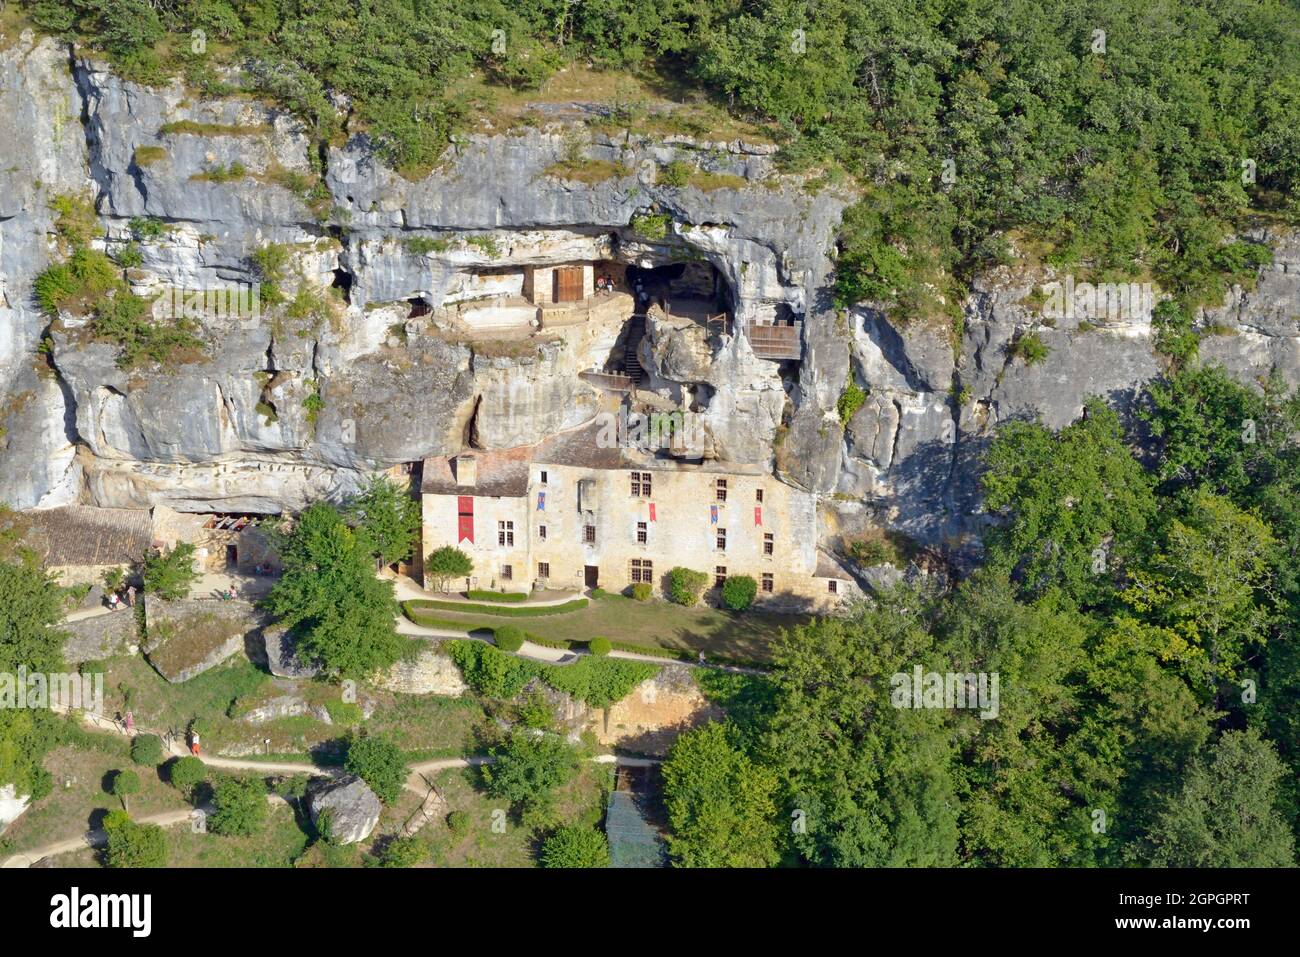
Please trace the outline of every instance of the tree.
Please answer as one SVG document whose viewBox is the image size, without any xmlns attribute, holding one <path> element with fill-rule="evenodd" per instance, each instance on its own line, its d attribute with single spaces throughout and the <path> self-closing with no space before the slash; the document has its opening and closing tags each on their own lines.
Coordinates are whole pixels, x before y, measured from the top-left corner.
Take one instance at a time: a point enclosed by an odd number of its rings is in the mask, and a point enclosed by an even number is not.
<svg viewBox="0 0 1300 957">
<path fill-rule="evenodd" d="M 408 868 L 417 866 L 428 857 L 429 849 L 418 837 L 395 837 L 387 843 L 379 858 L 379 866 L 386 868 Z"/>
<path fill-rule="evenodd" d="M 1184 867 L 1294 867 L 1294 838 L 1281 811 L 1280 788 L 1286 770 L 1272 746 L 1253 730 L 1225 732 L 1210 754 L 1193 763 L 1179 792 L 1167 802 L 1148 837 L 1152 848 L 1150 862 L 1153 866 Z"/>
<path fill-rule="evenodd" d="M 604 868 L 609 866 L 609 855 L 606 835 L 601 831 L 579 824 L 569 824 L 559 828 L 544 840 L 541 855 L 542 865 L 547 868 Z"/>
<path fill-rule="evenodd" d="M 119 797 L 122 803 L 124 811 L 129 811 L 127 798 L 131 795 L 140 792 L 141 782 L 135 772 L 128 770 L 119 770 L 114 773 L 111 783 L 110 790 L 113 795 Z"/>
<path fill-rule="evenodd" d="M 14 561 L 0 560 L 0 675 L 17 675 L 22 667 L 29 673 L 55 673 L 63 670 L 62 651 L 64 636 L 56 627 L 62 619 L 61 595 L 57 585 L 21 547 L 14 547 Z M 36 799 L 49 793 L 52 778 L 42 766 L 43 755 L 59 740 L 59 720 L 49 710 L 0 706 L 0 785 L 13 784 L 18 794 L 30 794 Z M 9 552 L 6 542 L 0 534 L 0 551 Z"/>
<path fill-rule="evenodd" d="M 1011 574 L 1030 598 L 1043 594 L 1049 587 L 1058 587 L 1080 601 L 1096 601 L 1105 595 L 1127 563 L 1138 553 L 1156 509 L 1150 481 L 1125 444 L 1117 415 L 1095 398 L 1086 404 L 1087 416 L 1055 433 L 1038 424 L 1012 421 L 1001 426 L 986 455 L 987 470 L 982 479 L 987 509 L 1002 520 L 987 535 L 988 564 Z"/>
<path fill-rule="evenodd" d="M 1168 520 L 1162 548 L 1138 570 L 1122 596 L 1135 611 L 1172 630 L 1181 640 L 1171 649 L 1193 681 L 1208 682 L 1214 690 L 1221 679 L 1236 680 L 1250 650 L 1265 640 L 1272 617 L 1265 592 L 1271 581 L 1277 543 L 1266 524 L 1225 499 L 1207 492 L 1198 492 L 1187 504 L 1186 515 Z"/>
<path fill-rule="evenodd" d="M 166 838 L 161 827 L 133 822 L 125 810 L 113 810 L 104 817 L 103 828 L 107 836 L 105 863 L 112 868 L 155 868 L 167 866 Z"/>
<path fill-rule="evenodd" d="M 678 566 L 669 571 L 669 596 L 672 601 L 678 604 L 689 607 L 697 604 L 708 582 L 708 577 L 705 573 Z"/>
<path fill-rule="evenodd" d="M 395 803 L 400 796 L 410 772 L 403 752 L 390 740 L 384 736 L 372 734 L 356 734 L 349 741 L 345 763 L 345 770 L 361 777 L 385 804 Z"/>
<path fill-rule="evenodd" d="M 212 832 L 223 835 L 238 836 L 249 836 L 264 829 L 267 813 L 266 789 L 260 781 L 246 778 L 228 777 L 218 781 L 213 790 L 213 802 L 215 809 L 208 819 L 208 826 Z"/>
<path fill-rule="evenodd" d="M 891 677 L 923 663 L 937 667 L 941 660 L 925 627 L 925 604 L 917 593 L 903 589 L 856 608 L 852 617 L 824 619 L 790 630 L 775 643 L 771 697 L 755 751 L 780 777 L 782 817 L 791 820 L 797 812 L 803 827 L 791 835 L 797 853 L 810 864 L 836 867 L 949 866 L 956 862 L 958 798 L 953 768 L 954 754 L 944 711 L 899 709 L 890 701 Z"/>
<path fill-rule="evenodd" d="M 194 568 L 195 545 L 182 541 L 169 551 L 154 551 L 144 557 L 143 582 L 146 591 L 169 602 L 187 597 L 193 584 L 200 577 Z"/>
<path fill-rule="evenodd" d="M 422 520 L 420 503 L 404 489 L 384 475 L 373 475 L 366 482 L 357 496 L 348 504 L 345 514 L 368 538 L 372 552 L 383 564 L 392 564 L 409 559 L 418 540 Z"/>
<path fill-rule="evenodd" d="M 726 578 L 722 591 L 722 598 L 725 605 L 735 611 L 744 611 L 750 607 L 757 594 L 757 583 L 753 577 L 746 575 L 733 575 Z"/>
<path fill-rule="evenodd" d="M 131 741 L 131 757 L 134 762 L 141 765 L 153 767 L 159 764 L 162 759 L 162 741 L 157 735 L 149 734 L 137 734 Z"/>
<path fill-rule="evenodd" d="M 464 552 L 452 546 L 448 545 L 437 548 L 426 557 L 425 573 L 434 579 L 438 591 L 447 592 L 451 579 L 469 576 L 473 571 L 473 562 Z"/>
<path fill-rule="evenodd" d="M 192 796 L 195 788 L 207 779 L 207 767 L 200 758 L 192 756 L 183 756 L 175 759 L 168 764 L 168 779 L 171 784 L 188 796 Z"/>
<path fill-rule="evenodd" d="M 548 807 L 553 790 L 569 782 L 577 774 L 578 760 L 576 750 L 557 734 L 516 729 L 505 742 L 490 749 L 495 762 L 482 766 L 482 776 L 487 794 L 527 808 Z"/>
<path fill-rule="evenodd" d="M 264 601 L 264 606 L 292 630 L 300 656 L 319 663 L 327 674 L 364 678 L 395 663 L 403 645 L 393 626 L 398 611 L 391 582 L 376 578 L 367 538 L 347 526 L 339 512 L 327 503 L 316 503 L 305 510 L 287 535 L 277 533 L 274 538 L 285 571 Z"/>
<path fill-rule="evenodd" d="M 689 867 L 762 867 L 775 865 L 779 859 L 779 820 L 776 799 L 778 784 L 776 772 L 753 761 L 739 746 L 737 732 L 729 724 L 714 722 L 681 735 L 673 745 L 663 766 L 664 798 L 672 833 L 667 844 L 678 865 Z"/>
</svg>

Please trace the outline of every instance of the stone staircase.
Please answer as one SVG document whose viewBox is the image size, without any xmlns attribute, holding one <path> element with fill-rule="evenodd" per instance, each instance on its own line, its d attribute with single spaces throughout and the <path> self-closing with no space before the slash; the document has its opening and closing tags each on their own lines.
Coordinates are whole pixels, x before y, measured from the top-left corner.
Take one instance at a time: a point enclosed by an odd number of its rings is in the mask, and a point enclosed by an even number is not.
<svg viewBox="0 0 1300 957">
<path fill-rule="evenodd" d="M 624 348 L 624 364 L 623 371 L 634 383 L 639 384 L 644 377 L 644 371 L 638 357 L 639 347 L 646 331 L 646 318 L 644 314 L 638 313 L 633 316 L 628 330 Z"/>
</svg>

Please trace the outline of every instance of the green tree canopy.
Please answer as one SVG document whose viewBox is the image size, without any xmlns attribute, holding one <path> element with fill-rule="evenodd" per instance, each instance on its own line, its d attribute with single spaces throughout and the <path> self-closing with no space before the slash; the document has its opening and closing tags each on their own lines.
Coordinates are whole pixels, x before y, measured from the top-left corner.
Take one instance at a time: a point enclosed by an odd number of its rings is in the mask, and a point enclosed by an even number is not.
<svg viewBox="0 0 1300 957">
<path fill-rule="evenodd" d="M 545 868 L 604 868 L 609 866 L 609 852 L 605 833 L 581 824 L 568 824 L 561 827 L 545 838 L 542 846 L 541 859 Z"/>
<path fill-rule="evenodd" d="M 345 763 L 345 770 L 361 777 L 385 804 L 394 804 L 401 794 L 409 773 L 409 769 L 404 753 L 387 737 L 376 734 L 363 733 L 354 735 L 349 739 Z"/>
<path fill-rule="evenodd" d="M 372 475 L 365 483 L 357 496 L 348 503 L 345 514 L 367 536 L 374 554 L 383 564 L 391 564 L 409 559 L 419 538 L 421 523 L 421 504 L 403 488 L 384 475 Z"/>
<path fill-rule="evenodd" d="M 284 572 L 264 601 L 264 606 L 293 630 L 300 656 L 320 663 L 328 674 L 364 678 L 395 663 L 403 645 L 393 626 L 398 611 L 391 582 L 375 577 L 369 541 L 348 526 L 336 508 L 318 502 L 301 513 L 289 534 L 276 537 Z"/>
</svg>

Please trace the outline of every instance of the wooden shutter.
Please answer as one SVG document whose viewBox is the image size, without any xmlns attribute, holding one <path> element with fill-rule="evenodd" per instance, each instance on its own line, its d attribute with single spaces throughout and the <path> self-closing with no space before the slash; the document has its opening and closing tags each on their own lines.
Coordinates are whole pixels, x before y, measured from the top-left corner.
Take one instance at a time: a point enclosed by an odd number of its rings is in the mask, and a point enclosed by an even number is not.
<svg viewBox="0 0 1300 957">
<path fill-rule="evenodd" d="M 580 301 L 584 298 L 583 293 L 583 267 L 578 266 L 560 267 L 554 271 L 554 302 L 567 302 Z"/>
</svg>

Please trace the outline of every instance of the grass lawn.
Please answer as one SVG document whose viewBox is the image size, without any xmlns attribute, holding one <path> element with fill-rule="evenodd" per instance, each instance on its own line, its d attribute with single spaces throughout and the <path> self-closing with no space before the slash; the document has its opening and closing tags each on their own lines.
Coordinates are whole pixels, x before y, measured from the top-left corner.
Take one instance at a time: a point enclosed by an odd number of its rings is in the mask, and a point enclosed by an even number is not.
<svg viewBox="0 0 1300 957">
<path fill-rule="evenodd" d="M 488 796 L 479 790 L 477 769 L 458 769 L 441 772 L 434 780 L 447 799 L 450 811 L 465 811 L 470 821 L 463 833 L 453 834 L 445 822 L 433 822 L 421 834 L 431 847 L 433 865 L 440 867 L 535 867 L 541 839 L 552 826 L 560 823 L 579 822 L 593 826 L 602 821 L 607 794 L 613 784 L 613 766 L 584 762 L 576 778 L 556 792 L 550 822 L 524 823 L 499 800 Z M 503 833 L 493 831 L 494 811 L 506 811 Z"/>
<path fill-rule="evenodd" d="M 4 842 L 8 849 L 1 856 L 72 838 L 98 825 L 106 811 L 121 808 L 120 800 L 103 790 L 111 771 L 127 769 L 136 772 L 141 784 L 141 790 L 128 798 L 130 815 L 136 818 L 189 807 L 180 792 L 163 781 L 159 769 L 136 765 L 131 761 L 127 741 L 107 734 L 87 733 L 84 739 L 94 747 L 60 746 L 47 755 L 43 765 L 54 777 L 54 790 L 33 804 L 6 832 Z"/>
<path fill-rule="evenodd" d="M 181 826 L 167 829 L 169 867 L 230 867 L 247 868 L 292 867 L 305 850 L 311 838 L 300 827 L 291 808 L 283 804 L 268 808 L 266 827 L 254 835 L 246 837 L 224 836 L 211 833 L 194 833 L 189 827 Z"/>
<path fill-rule="evenodd" d="M 775 614 L 752 609 L 741 614 L 704 606 L 687 608 L 660 600 L 642 602 L 620 595 L 602 594 L 582 609 L 564 614 L 530 619 L 517 624 L 527 632 L 547 640 L 584 642 L 598 635 L 638 645 L 675 649 L 744 661 L 769 661 L 769 645 L 784 629 L 810 621 L 810 614 Z M 427 616 L 418 612 L 421 602 L 410 602 L 416 623 L 429 625 L 462 623 L 467 630 L 499 627 L 500 621 L 485 620 L 483 615 L 463 614 L 437 608 Z"/>
</svg>

